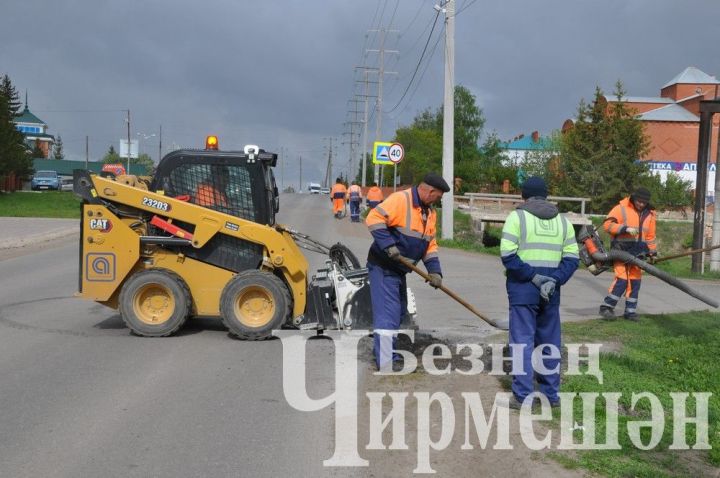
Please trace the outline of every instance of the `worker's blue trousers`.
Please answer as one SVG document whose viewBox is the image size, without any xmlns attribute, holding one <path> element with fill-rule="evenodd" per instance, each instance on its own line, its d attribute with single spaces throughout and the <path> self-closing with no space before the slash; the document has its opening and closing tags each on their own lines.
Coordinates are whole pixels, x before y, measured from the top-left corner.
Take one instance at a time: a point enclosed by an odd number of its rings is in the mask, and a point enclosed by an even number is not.
<svg viewBox="0 0 720 478">
<path fill-rule="evenodd" d="M 630 284 L 630 293 L 627 294 L 625 306 L 625 314 L 634 314 L 636 313 L 641 283 L 641 279 L 634 279 L 628 280 L 616 277 L 611 290 L 607 296 L 605 297 L 603 305 L 612 309 L 614 309 L 618 302 L 627 291 L 628 287 L 628 281 Z"/>
<path fill-rule="evenodd" d="M 379 203 L 380 205 L 380 201 L 372 201 L 368 200 L 367 202 L 367 206 L 371 209 L 374 209 Z"/>
<path fill-rule="evenodd" d="M 559 305 L 549 305 L 545 303 L 540 305 L 510 305 L 510 344 L 526 344 L 522 351 L 523 374 L 515 374 L 518 370 L 513 370 L 512 390 L 516 398 L 522 402 L 528 395 L 534 391 L 534 378 L 538 381 L 539 391 L 545 395 L 551 403 L 559 400 L 558 393 L 560 381 L 559 368 L 557 372 L 547 375 L 535 373 L 532 364 L 531 355 L 536 346 L 550 344 L 560 349 L 561 333 L 559 310 Z M 545 369 L 553 369 L 560 365 L 560 359 L 543 358 L 543 362 Z M 543 355 L 549 354 L 548 347 L 543 347 Z"/>
<path fill-rule="evenodd" d="M 349 204 L 350 206 L 351 221 L 354 222 L 360 222 L 360 200 L 356 201 L 350 200 Z"/>
<path fill-rule="evenodd" d="M 392 361 L 400 358 L 399 354 L 393 353 L 397 340 L 397 335 L 391 332 L 398 330 L 403 317 L 407 309 L 407 295 L 405 274 L 400 274 L 384 269 L 380 266 L 367 263 L 369 275 L 373 317 L 374 339 L 374 352 L 376 363 L 379 369 L 388 366 Z"/>
</svg>

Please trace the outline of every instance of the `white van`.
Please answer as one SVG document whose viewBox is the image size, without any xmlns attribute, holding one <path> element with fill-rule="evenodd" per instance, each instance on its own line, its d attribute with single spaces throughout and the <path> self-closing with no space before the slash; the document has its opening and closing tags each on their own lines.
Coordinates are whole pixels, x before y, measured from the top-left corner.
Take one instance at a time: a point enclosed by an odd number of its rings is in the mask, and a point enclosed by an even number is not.
<svg viewBox="0 0 720 478">
<path fill-rule="evenodd" d="M 320 184 L 314 183 L 309 183 L 308 186 L 308 193 L 313 194 L 320 194 L 321 192 L 321 188 Z"/>
</svg>

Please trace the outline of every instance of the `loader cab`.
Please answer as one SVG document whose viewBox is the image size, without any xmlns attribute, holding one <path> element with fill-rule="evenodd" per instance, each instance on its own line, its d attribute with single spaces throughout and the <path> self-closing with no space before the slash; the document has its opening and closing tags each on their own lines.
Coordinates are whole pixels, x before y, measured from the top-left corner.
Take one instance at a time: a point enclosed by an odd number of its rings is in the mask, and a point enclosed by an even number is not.
<svg viewBox="0 0 720 478">
<path fill-rule="evenodd" d="M 279 210 L 279 194 L 272 169 L 276 164 L 278 155 L 266 152 L 256 146 L 246 146 L 244 151 L 221 151 L 216 149 L 194 150 L 190 149 L 176 150 L 166 155 L 160 162 L 150 187 L 152 191 L 161 192 L 168 196 L 186 198 L 189 202 L 261 224 L 274 225 L 276 214 Z"/>
</svg>

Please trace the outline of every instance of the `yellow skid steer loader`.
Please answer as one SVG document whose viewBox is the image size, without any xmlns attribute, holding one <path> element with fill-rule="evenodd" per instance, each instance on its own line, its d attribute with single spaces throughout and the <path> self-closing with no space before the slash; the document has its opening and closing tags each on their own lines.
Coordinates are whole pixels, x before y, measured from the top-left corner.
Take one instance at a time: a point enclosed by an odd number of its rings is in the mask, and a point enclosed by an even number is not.
<svg viewBox="0 0 720 478">
<path fill-rule="evenodd" d="M 118 309 L 126 325 L 136 334 L 143 336 L 166 336 L 178 331 L 188 317 L 220 317 L 232 334 L 242 339 L 257 340 L 269 337 L 274 329 L 285 327 L 322 330 L 330 328 L 371 328 L 372 317 L 367 273 L 350 250 L 341 244 L 327 246 L 274 221 L 279 208 L 279 196 L 272 169 L 276 165 L 277 155 L 249 145 L 242 151 L 219 151 L 216 139 L 210 139 L 205 150 L 176 150 L 163 157 L 152 179 L 129 176 L 106 178 L 81 170 L 74 171 L 74 192 L 82 198 L 79 277 L 79 296 Z M 308 279 L 308 263 L 299 247 L 327 255 L 326 267 Z M 411 321 L 415 311 L 414 300 L 410 292 L 407 319 Z"/>
</svg>

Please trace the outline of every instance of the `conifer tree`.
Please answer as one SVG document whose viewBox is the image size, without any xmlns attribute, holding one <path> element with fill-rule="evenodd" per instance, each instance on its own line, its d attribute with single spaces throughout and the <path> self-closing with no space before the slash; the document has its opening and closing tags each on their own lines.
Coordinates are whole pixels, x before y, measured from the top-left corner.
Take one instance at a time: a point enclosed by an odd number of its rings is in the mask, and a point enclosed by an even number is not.
<svg viewBox="0 0 720 478">
<path fill-rule="evenodd" d="M 58 135 L 54 147 L 54 158 L 60 160 L 64 159 L 63 143 L 60 135 Z"/>
<path fill-rule="evenodd" d="M 628 107 L 623 100 L 625 93 L 622 84 L 619 80 L 615 88 L 616 102 L 609 106 L 599 86 L 595 92 L 595 96 L 591 104 L 580 101 L 575 125 L 560 138 L 560 167 L 554 180 L 558 193 L 565 196 L 591 197 L 589 211 L 600 213 L 608 212 L 623 196 L 627 195 L 639 184 L 645 181 L 650 173 L 645 165 L 638 161 L 649 151 L 649 140 L 643 129 L 641 121 L 636 118 L 636 112 Z"/>
</svg>

